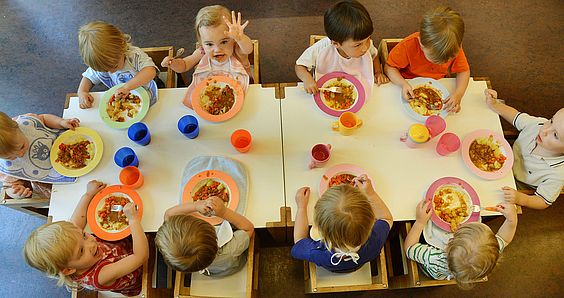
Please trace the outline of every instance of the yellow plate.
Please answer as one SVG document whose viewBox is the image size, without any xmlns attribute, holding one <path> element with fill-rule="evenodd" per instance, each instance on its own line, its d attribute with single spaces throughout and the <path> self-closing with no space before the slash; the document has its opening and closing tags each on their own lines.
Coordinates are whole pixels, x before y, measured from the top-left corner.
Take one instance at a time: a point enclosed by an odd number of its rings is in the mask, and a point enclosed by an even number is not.
<svg viewBox="0 0 564 298">
<path fill-rule="evenodd" d="M 63 133 L 56 139 L 51 148 L 50 155 L 50 160 L 53 167 L 56 171 L 62 175 L 70 177 L 77 177 L 85 175 L 96 167 L 102 158 L 103 150 L 103 143 L 101 138 L 97 132 L 89 128 L 83 127 L 78 127 L 74 130 L 68 130 Z M 63 143 L 68 144 L 72 144 L 83 140 L 87 140 L 91 142 L 93 147 L 90 151 L 92 156 L 84 167 L 76 169 L 69 168 L 58 162 L 56 162 L 59 150 L 59 146 Z"/>
</svg>

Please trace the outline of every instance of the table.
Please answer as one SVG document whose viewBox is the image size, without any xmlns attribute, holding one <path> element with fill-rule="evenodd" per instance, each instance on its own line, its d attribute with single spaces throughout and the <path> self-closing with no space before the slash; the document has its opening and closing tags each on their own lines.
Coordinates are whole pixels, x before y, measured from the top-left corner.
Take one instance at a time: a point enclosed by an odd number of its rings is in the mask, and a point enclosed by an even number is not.
<svg viewBox="0 0 564 298">
<path fill-rule="evenodd" d="M 282 111 L 286 205 L 293 210 L 297 208 L 294 198 L 296 190 L 303 186 L 311 186 L 311 195 L 308 208 L 308 221 L 313 224 L 313 208 L 318 199 L 318 191 L 320 179 L 326 170 L 335 165 L 343 163 L 350 163 L 363 167 L 373 179 L 375 188 L 390 210 L 395 221 L 410 220 L 415 219 L 415 208 L 433 182 L 441 177 L 452 176 L 465 180 L 476 190 L 483 206 L 493 206 L 503 200 L 501 186 L 516 187 L 512 174 L 498 180 L 488 181 L 472 174 L 464 164 L 459 151 L 446 157 L 439 156 L 434 149 L 438 138 L 433 139 L 420 148 L 412 149 L 399 141 L 400 136 L 415 122 L 405 112 L 400 102 L 401 87 L 390 84 L 375 87 L 372 95 L 357 114 L 365 122 L 352 136 L 343 136 L 331 130 L 331 125 L 337 118 L 324 114 L 316 105 L 311 95 L 306 94 L 300 86 L 285 88 L 285 97 L 282 101 Z M 500 119 L 497 114 L 490 110 L 485 103 L 483 92 L 487 82 L 471 80 L 462 102 L 462 109 L 460 113 L 446 117 L 447 127 L 446 131 L 455 133 L 462 139 L 469 133 L 478 129 L 489 129 L 503 135 Z M 310 147 L 318 143 L 332 144 L 331 158 L 323 168 L 308 169 Z M 445 85 L 450 92 L 454 91 L 455 79 L 442 79 L 441 83 Z M 481 215 L 497 215 L 500 213 L 487 211 Z"/>
<path fill-rule="evenodd" d="M 267 222 L 275 222 L 280 220 L 279 208 L 285 206 L 284 198 L 280 112 L 280 100 L 275 98 L 275 88 L 264 88 L 259 85 L 249 85 L 243 109 L 233 118 L 223 123 L 210 123 L 197 116 L 194 111 L 184 106 L 181 102 L 187 88 L 160 89 L 158 102 L 149 111 L 143 122 L 148 125 L 152 139 L 150 144 L 144 147 L 133 143 L 127 136 L 127 130 L 116 130 L 105 125 L 99 117 L 98 105 L 103 93 L 99 92 L 91 93 L 95 100 L 93 108 L 83 110 L 78 107 L 78 97 L 71 98 L 69 108 L 64 111 L 64 118 L 78 117 L 81 121 L 81 126 L 93 128 L 99 133 L 104 142 L 104 152 L 100 164 L 91 172 L 79 178 L 75 184 L 53 186 L 49 215 L 55 220 L 68 220 L 81 196 L 85 192 L 87 182 L 93 179 L 101 180 L 109 185 L 119 184 L 118 176 L 120 169 L 113 161 L 113 156 L 117 149 L 124 146 L 132 147 L 139 158 L 139 167 L 145 179 L 144 185 L 137 190 L 143 201 L 144 209 L 142 224 L 146 232 L 155 232 L 162 223 L 165 210 L 179 203 L 181 190 L 180 180 L 184 167 L 192 158 L 202 155 L 220 155 L 233 158 L 245 165 L 249 176 L 249 185 L 248 200 L 245 215 L 257 228 L 265 227 Z M 237 152 L 231 145 L 229 139 L 232 132 L 240 127 L 249 130 L 253 137 L 252 149 L 246 154 Z M 177 130 L 177 120 L 185 114 L 195 115 L 200 122 L 200 135 L 192 140 L 185 137 Z"/>
</svg>

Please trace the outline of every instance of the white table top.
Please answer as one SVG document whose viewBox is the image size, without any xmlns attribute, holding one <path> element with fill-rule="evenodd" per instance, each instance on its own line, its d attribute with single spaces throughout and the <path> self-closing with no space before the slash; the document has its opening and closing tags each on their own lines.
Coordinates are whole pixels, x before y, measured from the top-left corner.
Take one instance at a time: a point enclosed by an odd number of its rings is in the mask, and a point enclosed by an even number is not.
<svg viewBox="0 0 564 298">
<path fill-rule="evenodd" d="M 303 186 L 311 186 L 311 195 L 308 208 L 308 220 L 313 223 L 313 208 L 318 199 L 319 182 L 326 170 L 335 165 L 343 163 L 355 164 L 365 169 L 373 179 L 375 189 L 385 202 L 393 215 L 395 221 L 415 219 L 415 207 L 435 180 L 447 176 L 453 176 L 465 180 L 476 190 L 483 206 L 493 206 L 503 200 L 500 188 L 504 186 L 516 186 L 512 174 L 498 180 L 488 181 L 473 174 L 464 164 L 459 151 L 445 157 L 439 156 L 434 150 L 439 137 L 432 139 L 421 148 L 411 149 L 398 139 L 415 122 L 406 113 L 400 103 L 401 88 L 390 83 L 375 88 L 372 95 L 357 114 L 365 123 L 351 136 L 343 136 L 331 130 L 331 125 L 337 118 L 324 114 L 316 105 L 311 95 L 306 94 L 300 87 L 288 87 L 284 90 L 286 95 L 282 102 L 282 112 L 286 203 L 294 215 L 297 209 L 294 198 L 296 190 Z M 463 140 L 464 136 L 477 129 L 490 129 L 503 135 L 499 116 L 486 107 L 483 91 L 486 87 L 486 81 L 471 81 L 462 102 L 462 112 L 446 117 L 447 127 L 446 132 L 454 132 Z M 310 147 L 318 143 L 328 143 L 332 145 L 331 158 L 323 168 L 308 169 Z M 455 79 L 442 79 L 441 81 L 451 93 L 454 89 Z M 482 212 L 482 215 L 492 215 L 500 213 Z"/>
<path fill-rule="evenodd" d="M 279 208 L 285 206 L 284 198 L 280 112 L 280 101 L 274 98 L 274 88 L 263 88 L 259 85 L 249 85 L 243 109 L 233 118 L 223 123 L 211 123 L 198 117 L 194 111 L 184 106 L 181 102 L 187 88 L 167 89 L 159 89 L 159 100 L 149 111 L 143 122 L 148 125 L 152 139 L 150 144 L 144 147 L 133 143 L 127 136 L 127 130 L 112 129 L 103 123 L 99 116 L 98 105 L 103 93 L 99 92 L 91 93 L 95 100 L 93 108 L 83 110 L 78 107 L 78 98 L 71 98 L 70 105 L 64 112 L 64 118 L 78 117 L 81 121 L 81 126 L 93 128 L 100 134 L 104 143 L 104 152 L 101 162 L 93 171 L 79 178 L 75 184 L 63 185 L 54 185 L 49 212 L 54 220 L 68 220 L 81 196 L 85 191 L 87 182 L 93 179 L 101 180 L 109 185 L 120 184 L 118 177 L 120 169 L 112 160 L 117 149 L 126 146 L 133 148 L 139 158 L 139 167 L 145 179 L 144 185 L 137 190 L 143 201 L 144 209 L 142 224 L 146 232 L 156 231 L 162 223 L 165 210 L 180 203 L 180 180 L 184 167 L 192 158 L 201 155 L 220 155 L 230 157 L 239 161 L 246 167 L 249 175 L 249 185 L 248 200 L 245 215 L 257 227 L 265 227 L 267 222 L 280 221 Z M 192 140 L 185 137 L 177 130 L 177 120 L 185 114 L 196 115 L 200 124 L 200 132 L 198 137 Z M 231 146 L 229 138 L 232 132 L 240 127 L 251 131 L 253 139 L 250 151 L 246 153 L 239 153 Z"/>
</svg>

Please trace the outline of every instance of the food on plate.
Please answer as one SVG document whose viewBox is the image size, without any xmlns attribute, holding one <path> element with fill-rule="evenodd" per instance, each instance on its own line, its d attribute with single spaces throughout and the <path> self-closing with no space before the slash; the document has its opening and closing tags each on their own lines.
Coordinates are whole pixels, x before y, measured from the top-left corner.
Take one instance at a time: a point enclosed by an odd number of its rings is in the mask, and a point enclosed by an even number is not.
<svg viewBox="0 0 564 298">
<path fill-rule="evenodd" d="M 414 97 L 408 101 L 411 108 L 417 113 L 424 116 L 438 115 L 443 108 L 443 103 L 440 91 L 429 86 L 424 85 L 413 89 Z"/>
<path fill-rule="evenodd" d="M 227 187 L 221 182 L 214 180 L 210 179 L 206 179 L 200 187 L 192 196 L 193 201 L 204 200 L 208 199 L 209 197 L 216 196 L 222 199 L 226 206 L 229 201 L 229 193 Z"/>
<path fill-rule="evenodd" d="M 345 173 L 341 174 L 334 175 L 330 180 L 329 183 L 329 187 L 330 187 L 343 184 L 347 184 L 353 186 L 355 186 L 353 179 L 357 177 L 356 176 L 351 174 Z"/>
<path fill-rule="evenodd" d="M 109 101 L 107 102 L 106 111 L 109 117 L 112 121 L 119 122 L 124 122 L 127 120 L 135 117 L 141 108 L 141 97 L 131 93 L 126 96 L 118 99 L 115 98 L 115 94 L 111 96 Z"/>
<path fill-rule="evenodd" d="M 114 205 L 119 205 L 124 206 L 130 202 L 129 198 L 115 195 L 111 195 L 105 199 L 104 204 L 98 211 L 98 222 L 101 227 L 106 230 L 114 231 L 118 231 L 123 229 L 128 226 L 128 220 L 123 210 L 119 211 L 111 211 L 111 207 Z"/>
<path fill-rule="evenodd" d="M 340 77 L 326 85 L 322 86 L 325 88 L 336 87 L 341 87 L 341 93 L 338 93 L 326 91 L 322 91 L 323 96 L 325 104 L 329 107 L 334 110 L 348 110 L 355 104 L 356 98 L 354 91 L 354 85 L 353 85 L 344 79 Z"/>
<path fill-rule="evenodd" d="M 474 140 L 471 144 L 469 148 L 469 156 L 473 164 L 478 168 L 483 171 L 490 172 L 496 171 L 502 168 L 505 161 L 507 157 L 502 153 L 501 146 L 494 138 L 491 134 L 487 137 L 479 137 Z"/>
<path fill-rule="evenodd" d="M 466 221 L 470 213 L 469 210 L 467 194 L 457 186 L 451 185 L 443 185 L 436 190 L 434 194 L 433 201 L 434 212 L 440 219 L 449 224 L 453 232 L 457 230 L 460 224 Z"/>
<path fill-rule="evenodd" d="M 94 156 L 93 143 L 80 136 L 77 141 L 73 143 L 63 143 L 59 144 L 58 148 L 57 157 L 55 162 L 59 163 L 65 167 L 71 169 L 77 169 L 84 168 L 93 157 Z"/>
<path fill-rule="evenodd" d="M 234 89 L 229 86 L 230 85 L 225 85 L 223 88 L 215 84 L 210 84 L 206 86 L 204 92 L 200 96 L 200 103 L 203 110 L 212 115 L 221 115 L 227 113 L 233 106 L 235 102 L 235 98 Z"/>
</svg>

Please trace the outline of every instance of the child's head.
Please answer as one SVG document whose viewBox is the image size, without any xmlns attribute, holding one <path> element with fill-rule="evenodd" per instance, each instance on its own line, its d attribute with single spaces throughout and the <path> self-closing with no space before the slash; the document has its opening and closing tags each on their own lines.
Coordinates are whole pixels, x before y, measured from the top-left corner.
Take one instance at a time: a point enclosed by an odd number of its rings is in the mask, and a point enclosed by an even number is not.
<svg viewBox="0 0 564 298">
<path fill-rule="evenodd" d="M 464 33 L 464 23 L 459 13 L 448 7 L 439 7 L 429 11 L 424 15 L 420 25 L 420 42 L 426 58 L 430 61 L 437 64 L 444 63 L 453 58 L 457 55 L 460 49 Z"/>
<path fill-rule="evenodd" d="M 208 223 L 202 220 L 189 215 L 176 215 L 168 218 L 158 230 L 156 235 L 155 242 L 167 263 L 175 270 L 183 272 L 194 272 L 205 269 L 212 263 L 216 256 L 218 250 L 217 237 L 214 227 Z"/>
<path fill-rule="evenodd" d="M 219 5 L 215 5 L 211 6 L 207 6 L 200 9 L 196 17 L 195 27 L 197 40 L 203 48 L 205 53 L 218 62 L 224 62 L 232 55 L 235 47 L 235 41 L 227 36 L 224 32 L 229 30 L 228 27 L 223 18 L 224 16 L 229 20 L 231 20 L 231 12 L 223 6 Z"/>
<path fill-rule="evenodd" d="M 541 126 L 539 130 L 539 133 L 536 139 L 537 144 L 553 154 L 555 156 L 559 156 L 564 155 L 564 108 L 562 108 L 556 112 L 552 118 Z"/>
<path fill-rule="evenodd" d="M 75 285 L 69 276 L 77 272 L 83 271 L 92 267 L 95 263 L 99 261 L 102 255 L 98 248 L 98 244 L 93 236 L 77 228 L 72 222 L 60 221 L 59 222 L 49 223 L 41 226 L 32 232 L 25 244 L 23 251 L 26 262 L 31 266 L 45 273 L 52 278 L 58 279 L 58 285 L 60 286 L 64 284 L 70 287 L 74 287 Z"/>
<path fill-rule="evenodd" d="M 448 266 L 450 270 L 454 275 L 459 286 L 464 289 L 470 289 L 473 283 L 486 276 L 492 271 L 496 264 L 500 255 L 499 250 L 499 245 L 494 233 L 487 225 L 477 222 L 462 225 L 454 234 L 445 249 L 447 256 Z"/>
<path fill-rule="evenodd" d="M 129 46 L 130 36 L 121 32 L 118 28 L 111 24 L 100 21 L 94 21 L 82 26 L 79 30 L 78 34 L 79 48 L 82 57 L 86 65 L 97 71 L 106 72 L 115 72 L 124 66 L 126 52 L 129 50 Z"/>
<path fill-rule="evenodd" d="M 13 160 L 19 157 L 23 157 L 25 153 L 29 147 L 29 141 L 21 131 L 18 126 L 18 123 L 2 112 L 0 112 L 0 158 L 2 159 Z"/>
<path fill-rule="evenodd" d="M 370 37 L 373 32 L 373 25 L 369 14 L 365 7 L 357 1 L 343 1 L 334 5 L 325 12 L 324 17 L 324 25 L 325 31 L 328 37 L 346 56 L 358 58 L 365 54 L 370 46 Z"/>
<path fill-rule="evenodd" d="M 317 202 L 314 209 L 314 223 L 318 227 L 321 238 L 326 243 L 329 248 L 338 248 L 342 250 L 349 250 L 357 247 L 365 243 L 368 239 L 375 220 L 375 216 L 368 198 L 357 188 L 347 185 L 339 185 L 331 188 L 326 191 Z"/>
</svg>

